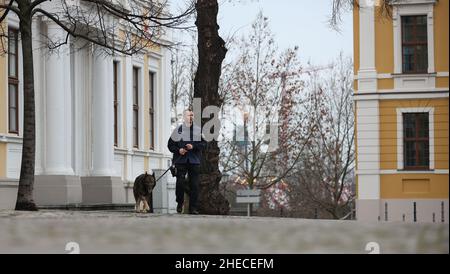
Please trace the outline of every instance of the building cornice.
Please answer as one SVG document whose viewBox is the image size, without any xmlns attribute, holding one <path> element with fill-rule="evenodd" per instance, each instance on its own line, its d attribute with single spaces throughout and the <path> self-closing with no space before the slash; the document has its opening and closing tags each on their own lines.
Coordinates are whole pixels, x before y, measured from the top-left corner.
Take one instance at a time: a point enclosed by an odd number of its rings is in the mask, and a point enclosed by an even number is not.
<svg viewBox="0 0 450 274">
<path fill-rule="evenodd" d="M 388 91 L 369 93 L 354 93 L 353 95 L 354 101 L 369 100 L 381 100 L 404 99 L 422 99 L 445 98 L 449 98 L 449 88 L 446 89 L 436 89 L 432 91 L 419 91 L 421 90 L 416 91 L 412 90 L 408 91 Z"/>
<path fill-rule="evenodd" d="M 4 135 L 0 134 L 0 143 L 13 143 L 22 144 L 23 140 L 23 138 L 18 136 L 6 135 Z"/>
<path fill-rule="evenodd" d="M 431 4 L 435 4 L 439 1 L 437 0 L 396 0 L 398 1 L 394 1 L 390 4 L 393 6 L 408 5 L 416 5 Z"/>
</svg>

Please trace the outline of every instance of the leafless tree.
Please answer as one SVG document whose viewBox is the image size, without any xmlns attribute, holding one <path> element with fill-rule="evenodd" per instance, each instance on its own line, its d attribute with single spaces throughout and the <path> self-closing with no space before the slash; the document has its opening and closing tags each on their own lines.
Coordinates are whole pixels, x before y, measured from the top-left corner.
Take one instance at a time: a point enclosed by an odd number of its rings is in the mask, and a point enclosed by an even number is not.
<svg viewBox="0 0 450 274">
<path fill-rule="evenodd" d="M 314 103 L 310 106 L 310 112 L 318 122 L 318 130 L 314 132 L 309 144 L 290 181 L 291 193 L 291 205 L 298 210 L 300 205 L 304 208 L 306 203 L 309 207 L 316 208 L 336 219 L 345 217 L 351 213 L 351 206 L 355 198 L 353 174 L 355 161 L 354 138 L 354 112 L 352 96 L 353 90 L 353 66 L 351 58 L 346 58 L 341 54 L 335 61 L 332 70 L 325 73 L 313 73 L 307 87 L 311 89 Z"/>
<path fill-rule="evenodd" d="M 197 37 L 196 33 L 189 32 L 189 41 L 182 43 L 172 48 L 171 73 L 172 71 L 171 91 L 172 123 L 176 123 L 180 118 L 179 110 L 182 109 L 192 108 L 194 96 L 194 80 L 196 71 L 198 64 L 198 54 L 195 45 Z"/>
<path fill-rule="evenodd" d="M 364 8 L 370 5 L 374 5 L 379 16 L 379 18 L 384 18 L 392 16 L 392 4 L 402 0 L 332 0 L 331 7 L 332 5 L 331 14 L 328 21 L 331 28 L 340 31 L 340 26 L 342 22 L 342 18 L 343 14 L 351 11 L 355 8 L 359 9 L 360 8 Z"/>
<path fill-rule="evenodd" d="M 222 106 L 225 97 L 219 95 L 217 87 L 220 83 L 221 70 L 220 68 L 226 53 L 223 39 L 217 34 L 217 12 L 218 6 L 216 0 L 209 2 L 208 8 L 209 14 L 203 18 L 205 21 L 199 19 L 197 24 L 199 31 L 199 52 L 200 60 L 197 75 L 202 77 L 196 77 L 196 82 L 195 96 L 200 98 L 209 105 Z M 298 159 L 303 155 L 305 145 L 309 143 L 300 141 L 291 143 L 298 146 L 294 149 L 285 149 L 286 152 L 296 152 L 293 154 L 285 153 L 284 157 L 291 157 L 290 161 L 284 163 L 282 171 L 277 171 L 279 175 L 264 184 L 260 185 L 256 182 L 254 177 L 248 180 L 252 183 L 261 188 L 266 188 L 275 185 L 297 168 L 296 165 Z M 217 146 L 217 142 L 213 142 L 207 151 L 205 160 L 208 164 L 203 168 L 204 172 L 209 169 L 212 175 L 209 179 L 209 183 L 212 187 L 203 189 L 209 189 L 217 193 L 217 185 L 220 180 L 220 173 L 218 170 L 218 166 L 220 150 Z M 342 14 L 355 8 L 363 8 L 367 5 L 360 5 L 361 0 L 332 0 L 330 26 L 338 30 Z M 261 95 L 265 86 L 267 78 L 259 77 L 263 75 L 259 75 L 248 83 L 241 83 L 248 93 L 254 92 L 255 96 L 247 96 L 257 105 L 258 99 Z M 391 3 L 397 0 L 382 0 L 373 2 L 377 7 L 377 12 L 384 14 L 389 14 L 391 10 Z M 334 176 L 341 179 L 341 185 L 336 179 L 334 184 L 338 192 L 334 193 L 333 198 L 338 202 L 342 196 L 345 188 L 340 187 L 347 177 L 348 172 L 342 172 L 341 177 Z M 260 157 L 259 145 L 252 144 L 253 149 L 249 152 L 254 155 L 251 159 L 253 164 L 260 162 L 264 163 L 268 157 Z M 314 132 L 314 125 L 317 119 L 312 119 L 307 122 L 298 124 L 308 129 L 299 136 L 308 138 L 308 134 L 305 135 L 305 132 Z M 296 106 L 303 104 L 300 102 L 294 102 L 289 97 L 281 105 L 286 105 Z M 246 174 L 246 179 L 250 178 L 249 174 L 263 175 L 258 171 L 252 170 Z M 212 195 L 203 195 L 211 202 L 216 196 Z M 223 205 L 221 196 L 216 207 L 216 209 Z M 297 128 L 295 126 L 285 126 L 286 131 Z M 205 0 L 201 1 L 197 1 L 198 7 L 200 3 L 207 5 Z M 204 66 L 207 60 L 211 62 L 210 66 Z M 253 121 L 254 127 L 258 126 L 258 121 Z M 311 104 L 315 101 L 311 99 L 307 104 Z M 279 77 L 285 81 L 290 78 Z M 327 144 L 328 150 L 333 142 Z M 330 210 L 337 214 L 337 207 L 335 210 Z M 201 17 L 199 12 L 197 19 Z M 283 80 L 281 80 L 281 86 L 283 86 Z M 283 114 L 282 108 L 279 114 Z M 307 117 L 315 117 L 312 114 Z M 290 143 L 288 142 L 286 147 L 289 147 Z M 311 98 L 316 98 L 313 94 Z M 286 137 L 291 134 L 285 134 Z M 245 72 L 241 75 L 245 76 Z M 323 118 L 317 120 L 322 121 Z M 340 151 L 345 148 L 340 148 Z M 226 88 L 223 90 L 230 90 Z M 236 151 L 232 149 L 229 151 Z"/>
<path fill-rule="evenodd" d="M 185 74 L 187 69 L 183 57 L 181 50 L 177 48 L 173 50 L 172 54 L 171 65 L 171 76 L 172 74 L 171 83 L 171 100 L 172 124 L 176 123 L 179 118 L 178 110 L 180 103 L 183 99 L 187 93 L 186 92 L 186 84 L 187 86 Z"/>
<path fill-rule="evenodd" d="M 222 171 L 230 175 L 235 183 L 250 189 L 257 188 L 266 189 L 278 183 L 292 173 L 306 146 L 314 126 L 308 115 L 303 110 L 301 106 L 309 99 L 303 95 L 303 87 L 302 74 L 305 73 L 298 60 L 297 54 L 298 48 L 288 49 L 280 53 L 277 48 L 266 17 L 261 12 L 253 23 L 250 35 L 241 39 L 235 46 L 238 52 L 236 59 L 225 74 L 229 80 L 225 85 L 230 97 L 225 113 L 224 120 L 228 122 L 224 127 L 221 145 L 222 149 L 221 160 Z M 236 118 L 236 113 L 243 116 Z"/>
</svg>

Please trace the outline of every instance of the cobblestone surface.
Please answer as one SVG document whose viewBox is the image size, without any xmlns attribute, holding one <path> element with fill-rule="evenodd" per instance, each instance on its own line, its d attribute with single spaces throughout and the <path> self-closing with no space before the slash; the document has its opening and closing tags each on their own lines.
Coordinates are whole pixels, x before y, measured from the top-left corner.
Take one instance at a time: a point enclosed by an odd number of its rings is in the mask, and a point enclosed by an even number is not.
<svg viewBox="0 0 450 274">
<path fill-rule="evenodd" d="M 70 242 L 78 242 L 81 253 L 177 253 L 181 254 L 200 253 L 255 253 L 264 254 L 287 253 L 368 253 L 365 246 L 370 242 L 377 242 L 381 253 L 449 253 L 449 224 L 367 223 L 348 221 L 314 220 L 280 218 L 240 217 L 145 214 L 123 211 L 74 211 L 42 210 L 38 212 L 22 212 L 0 211 L 0 253 L 67 253 L 66 244 Z"/>
</svg>

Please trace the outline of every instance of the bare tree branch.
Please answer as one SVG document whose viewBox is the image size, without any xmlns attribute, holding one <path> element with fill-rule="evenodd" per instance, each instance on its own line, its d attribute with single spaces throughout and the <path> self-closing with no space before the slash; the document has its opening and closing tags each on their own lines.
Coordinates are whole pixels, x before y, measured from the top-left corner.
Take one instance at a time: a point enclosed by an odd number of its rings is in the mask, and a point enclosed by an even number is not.
<svg viewBox="0 0 450 274">
<path fill-rule="evenodd" d="M 17 8 L 13 6 L 13 4 L 15 0 L 10 0 L 9 4 L 7 5 L 0 5 L 0 9 L 4 9 L 5 10 L 1 17 L 0 18 L 0 24 L 6 18 L 10 10 L 16 13 L 17 14 L 21 13 L 20 12 Z"/>
</svg>

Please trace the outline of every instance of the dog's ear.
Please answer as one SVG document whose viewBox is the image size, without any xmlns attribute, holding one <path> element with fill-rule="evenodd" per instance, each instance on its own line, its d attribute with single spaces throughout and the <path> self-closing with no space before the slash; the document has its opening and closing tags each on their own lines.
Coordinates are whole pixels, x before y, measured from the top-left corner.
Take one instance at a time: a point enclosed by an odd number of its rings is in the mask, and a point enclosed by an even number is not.
<svg viewBox="0 0 450 274">
<path fill-rule="evenodd" d="M 148 172 L 146 170 L 145 173 L 146 177 L 148 174 Z"/>
</svg>

